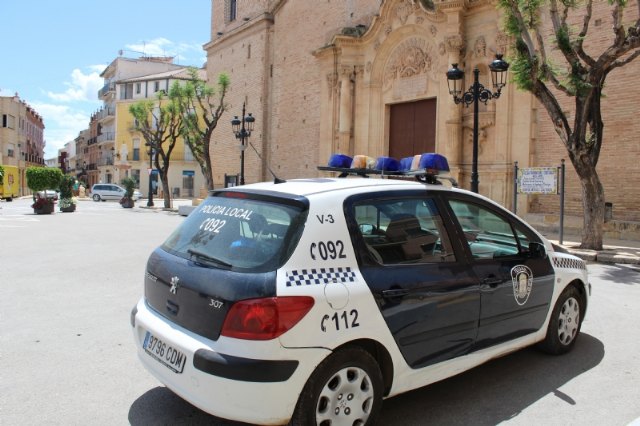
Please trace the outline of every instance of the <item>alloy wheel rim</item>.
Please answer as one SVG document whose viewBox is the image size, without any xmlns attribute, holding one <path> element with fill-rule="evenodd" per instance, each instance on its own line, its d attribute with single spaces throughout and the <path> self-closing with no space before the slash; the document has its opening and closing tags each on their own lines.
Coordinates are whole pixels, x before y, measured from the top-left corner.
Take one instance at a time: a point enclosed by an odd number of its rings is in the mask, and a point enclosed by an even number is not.
<svg viewBox="0 0 640 426">
<path fill-rule="evenodd" d="M 356 367 L 346 367 L 333 374 L 324 385 L 318 400 L 316 412 L 316 424 L 325 426 L 348 425 L 364 425 L 371 414 L 374 400 L 374 389 L 370 378 L 364 370 Z"/>
<path fill-rule="evenodd" d="M 560 343 L 564 345 L 569 345 L 575 338 L 579 326 L 580 312 L 579 302 L 573 297 L 569 297 L 563 304 L 559 314 L 558 329 L 558 335 Z"/>
</svg>

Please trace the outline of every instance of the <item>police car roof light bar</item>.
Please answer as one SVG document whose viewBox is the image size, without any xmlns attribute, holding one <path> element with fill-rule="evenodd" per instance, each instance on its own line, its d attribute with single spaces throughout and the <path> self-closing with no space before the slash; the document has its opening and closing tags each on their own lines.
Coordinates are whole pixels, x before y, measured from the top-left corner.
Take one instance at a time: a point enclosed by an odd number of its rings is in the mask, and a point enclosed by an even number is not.
<svg viewBox="0 0 640 426">
<path fill-rule="evenodd" d="M 391 157 L 379 157 L 374 161 L 371 157 L 359 156 L 352 158 L 343 154 L 333 154 L 329 160 L 328 166 L 318 166 L 317 169 L 323 171 L 337 172 L 339 178 L 344 178 L 350 175 L 354 175 L 367 178 L 371 175 L 379 175 L 383 177 L 413 177 L 420 182 L 430 184 L 442 184 L 442 179 L 450 182 L 452 186 L 458 187 L 456 180 L 450 177 L 441 175 L 442 172 L 449 172 L 448 160 L 443 155 L 432 153 L 428 153 L 404 158 L 400 161 Z"/>
</svg>

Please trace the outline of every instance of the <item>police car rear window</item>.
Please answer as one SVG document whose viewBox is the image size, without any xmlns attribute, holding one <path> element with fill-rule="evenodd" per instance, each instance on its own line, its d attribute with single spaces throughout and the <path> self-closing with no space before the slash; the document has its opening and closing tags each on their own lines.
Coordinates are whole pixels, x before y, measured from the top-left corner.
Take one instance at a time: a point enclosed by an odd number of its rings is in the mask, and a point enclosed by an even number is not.
<svg viewBox="0 0 640 426">
<path fill-rule="evenodd" d="M 202 266 L 250 272 L 272 271 L 279 267 L 288 259 L 296 245 L 303 227 L 305 216 L 302 208 L 290 203 L 281 203 L 250 198 L 251 195 L 227 193 L 227 196 L 215 196 L 209 197 L 185 219 L 184 223 L 171 234 L 161 247 L 168 252 L 193 261 Z"/>
</svg>

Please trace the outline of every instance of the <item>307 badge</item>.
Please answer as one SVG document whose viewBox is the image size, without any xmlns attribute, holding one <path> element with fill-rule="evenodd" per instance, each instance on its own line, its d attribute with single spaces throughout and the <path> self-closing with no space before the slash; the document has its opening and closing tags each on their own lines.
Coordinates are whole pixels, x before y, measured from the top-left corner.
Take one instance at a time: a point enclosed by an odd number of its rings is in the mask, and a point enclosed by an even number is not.
<svg viewBox="0 0 640 426">
<path fill-rule="evenodd" d="M 533 277 L 532 272 L 527 266 L 523 265 L 517 265 L 511 269 L 511 274 L 513 285 L 513 290 L 515 299 L 518 305 L 522 306 L 526 303 L 530 295 L 532 288 Z"/>
</svg>

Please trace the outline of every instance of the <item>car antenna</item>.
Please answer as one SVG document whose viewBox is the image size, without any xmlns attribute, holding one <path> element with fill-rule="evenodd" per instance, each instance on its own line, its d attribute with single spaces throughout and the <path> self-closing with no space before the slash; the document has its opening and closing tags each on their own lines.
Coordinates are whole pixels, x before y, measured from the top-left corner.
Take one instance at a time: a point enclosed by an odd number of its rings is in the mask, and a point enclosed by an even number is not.
<svg viewBox="0 0 640 426">
<path fill-rule="evenodd" d="M 277 177 L 268 164 L 264 164 L 274 179 L 274 184 L 277 184 L 284 183 L 287 181 Z M 249 141 L 249 144 L 255 152 L 261 161 L 263 161 L 263 160 L 260 154 L 252 143 L 253 142 Z"/>
</svg>

